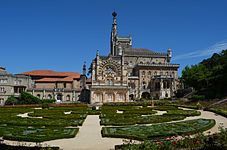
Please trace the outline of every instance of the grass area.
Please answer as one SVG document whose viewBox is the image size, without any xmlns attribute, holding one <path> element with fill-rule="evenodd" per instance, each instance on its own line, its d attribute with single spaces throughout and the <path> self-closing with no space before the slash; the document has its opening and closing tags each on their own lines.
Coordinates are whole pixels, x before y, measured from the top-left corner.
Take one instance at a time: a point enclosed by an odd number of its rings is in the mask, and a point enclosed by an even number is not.
<svg viewBox="0 0 227 150">
<path fill-rule="evenodd" d="M 75 136 L 80 128 L 76 128 L 76 126 L 82 125 L 82 124 L 87 114 L 90 109 L 84 106 L 79 107 L 73 106 L 75 107 L 51 107 L 48 109 L 36 109 L 28 107 L 0 107 L 0 135 L 5 139 L 21 141 L 41 142 L 55 139 L 68 138 L 76 137 Z M 43 117 L 41 118 L 23 118 L 16 115 L 23 114 L 27 112 L 30 117 Z M 70 128 L 69 126 L 75 126 Z"/>
<path fill-rule="evenodd" d="M 178 120 L 182 120 L 189 116 L 197 116 L 201 113 L 195 110 L 185 110 L 179 109 L 175 106 L 164 106 L 164 105 L 152 107 L 132 106 L 118 106 L 120 105 L 111 106 L 107 105 L 102 107 L 101 111 L 100 120 L 101 118 L 100 124 L 103 125 L 112 125 L 119 126 L 126 125 L 145 124 L 158 123 L 174 121 Z M 167 113 L 163 115 L 153 115 L 158 111 L 156 110 L 167 111 Z M 120 113 L 116 113 L 119 112 L 120 110 Z"/>
<path fill-rule="evenodd" d="M 178 135 L 192 134 L 204 131 L 209 129 L 215 125 L 215 120 L 207 119 L 197 119 L 193 120 L 185 121 L 173 123 L 166 123 L 150 125 L 138 125 L 134 126 L 114 127 L 103 127 L 102 130 L 102 136 L 105 137 L 110 137 L 123 138 L 141 140 L 153 139 L 162 137 Z"/>
</svg>

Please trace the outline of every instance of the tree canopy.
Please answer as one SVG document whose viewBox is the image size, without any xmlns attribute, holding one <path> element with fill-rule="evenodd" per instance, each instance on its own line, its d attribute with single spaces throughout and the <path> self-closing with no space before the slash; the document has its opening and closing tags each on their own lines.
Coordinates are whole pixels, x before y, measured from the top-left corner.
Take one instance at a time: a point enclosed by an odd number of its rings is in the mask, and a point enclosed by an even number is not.
<svg viewBox="0 0 227 150">
<path fill-rule="evenodd" d="M 220 53 L 215 53 L 209 58 L 204 60 L 198 64 L 190 66 L 191 67 L 187 66 L 183 69 L 182 73 L 182 77 L 186 86 L 192 87 L 196 90 L 198 94 L 205 95 L 207 99 L 208 98 L 221 98 L 227 96 L 227 50 L 224 50 Z"/>
</svg>

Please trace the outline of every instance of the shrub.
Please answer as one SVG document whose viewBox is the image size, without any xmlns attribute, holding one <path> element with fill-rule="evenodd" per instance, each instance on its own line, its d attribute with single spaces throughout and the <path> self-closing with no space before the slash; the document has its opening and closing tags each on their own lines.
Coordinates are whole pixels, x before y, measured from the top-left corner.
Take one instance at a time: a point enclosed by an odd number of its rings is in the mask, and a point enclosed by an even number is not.
<svg viewBox="0 0 227 150">
<path fill-rule="evenodd" d="M 43 103 L 42 105 L 42 109 L 44 109 L 49 108 L 49 107 L 48 103 Z"/>
<path fill-rule="evenodd" d="M 194 95 L 189 99 L 196 100 L 205 100 L 205 96 L 203 95 Z"/>
<path fill-rule="evenodd" d="M 8 98 L 5 103 L 5 105 L 12 105 L 17 104 L 17 98 L 13 97 L 15 96 L 12 96 L 8 97 Z"/>
<path fill-rule="evenodd" d="M 102 130 L 102 136 L 105 137 L 125 138 L 129 139 L 142 140 L 151 140 L 158 139 L 170 136 L 183 135 L 190 134 L 194 134 L 196 133 L 205 131 L 211 128 L 215 125 L 215 120 L 209 119 L 194 119 L 196 120 L 181 121 L 183 122 L 168 123 L 149 125 L 138 125 L 134 126 L 114 127 L 103 127 Z"/>
<path fill-rule="evenodd" d="M 45 103 L 55 103 L 57 101 L 54 99 L 42 99 L 42 101 L 40 102 Z"/>
<path fill-rule="evenodd" d="M 22 92 L 19 98 L 18 104 L 40 104 L 41 102 L 42 101 L 38 98 L 34 96 L 29 93 L 25 92 Z"/>
</svg>

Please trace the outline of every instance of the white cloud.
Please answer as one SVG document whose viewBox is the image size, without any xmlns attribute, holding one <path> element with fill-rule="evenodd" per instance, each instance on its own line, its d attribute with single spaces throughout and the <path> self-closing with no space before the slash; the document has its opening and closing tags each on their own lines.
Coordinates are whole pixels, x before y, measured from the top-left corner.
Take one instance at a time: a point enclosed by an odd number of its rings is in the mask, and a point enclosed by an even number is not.
<svg viewBox="0 0 227 150">
<path fill-rule="evenodd" d="M 200 50 L 184 54 L 175 56 L 174 58 L 173 56 L 173 60 L 187 59 L 199 57 L 203 57 L 212 55 L 214 53 L 218 53 L 222 51 L 223 50 L 227 49 L 227 40 L 225 40 L 220 42 L 219 42 L 203 50 Z"/>
</svg>

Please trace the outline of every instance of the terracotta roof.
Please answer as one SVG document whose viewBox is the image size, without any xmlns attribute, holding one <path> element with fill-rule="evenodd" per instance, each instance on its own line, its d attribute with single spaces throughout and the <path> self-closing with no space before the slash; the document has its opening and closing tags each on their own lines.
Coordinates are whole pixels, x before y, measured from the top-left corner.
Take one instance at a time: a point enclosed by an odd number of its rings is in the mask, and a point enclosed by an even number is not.
<svg viewBox="0 0 227 150">
<path fill-rule="evenodd" d="M 64 78 L 44 78 L 36 80 L 34 81 L 39 82 L 62 82 L 60 81 L 65 82 L 72 82 L 74 78 L 70 77 L 66 77 Z"/>
<path fill-rule="evenodd" d="M 79 79 L 80 78 L 80 74 L 75 72 L 57 72 L 50 70 L 33 70 L 33 71 L 21 73 L 22 74 L 31 76 L 35 76 L 44 77 L 42 78 L 34 81 L 39 82 L 71 82 L 75 79 Z"/>
<path fill-rule="evenodd" d="M 80 73 L 74 72 L 58 72 L 50 70 L 32 70 L 34 71 L 20 73 L 23 74 L 33 76 L 50 76 L 54 77 L 52 76 L 61 77 L 69 77 L 69 76 L 73 78 L 80 78 Z"/>
</svg>

